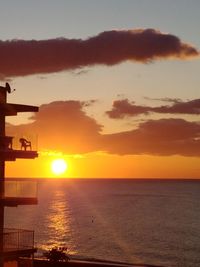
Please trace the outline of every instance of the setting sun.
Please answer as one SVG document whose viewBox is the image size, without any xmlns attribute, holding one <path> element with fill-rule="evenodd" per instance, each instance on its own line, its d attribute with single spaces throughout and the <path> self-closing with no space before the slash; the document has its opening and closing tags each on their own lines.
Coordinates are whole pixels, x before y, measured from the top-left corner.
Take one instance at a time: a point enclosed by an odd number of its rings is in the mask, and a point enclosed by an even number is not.
<svg viewBox="0 0 200 267">
<path fill-rule="evenodd" d="M 67 163 L 64 159 L 55 159 L 57 160 L 53 160 L 51 166 L 52 171 L 55 175 L 59 175 L 64 173 L 67 169 L 68 168 Z"/>
</svg>

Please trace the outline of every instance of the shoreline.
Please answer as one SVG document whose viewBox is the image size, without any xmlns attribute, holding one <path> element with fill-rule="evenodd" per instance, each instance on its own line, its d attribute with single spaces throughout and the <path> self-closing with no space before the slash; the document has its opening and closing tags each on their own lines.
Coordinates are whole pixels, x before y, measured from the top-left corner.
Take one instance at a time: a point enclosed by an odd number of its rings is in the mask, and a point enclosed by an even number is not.
<svg viewBox="0 0 200 267">
<path fill-rule="evenodd" d="M 82 267 L 86 266 L 95 267 L 101 267 L 99 266 L 106 267 L 130 267 L 130 266 L 137 267 L 165 267 L 163 266 L 157 265 L 141 264 L 120 262 L 103 260 L 97 259 L 83 259 L 73 258 L 68 261 L 64 262 L 51 262 L 48 260 L 44 259 L 34 258 L 33 261 L 33 267 L 51 267 L 55 266 L 58 267 L 64 267 L 68 266 L 75 267 Z"/>
</svg>

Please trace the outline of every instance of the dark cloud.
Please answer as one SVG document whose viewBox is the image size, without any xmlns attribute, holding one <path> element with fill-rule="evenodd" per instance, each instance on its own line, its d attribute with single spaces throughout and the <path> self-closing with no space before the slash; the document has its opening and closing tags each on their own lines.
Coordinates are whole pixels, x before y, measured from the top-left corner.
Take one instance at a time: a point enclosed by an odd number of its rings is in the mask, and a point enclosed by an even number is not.
<svg viewBox="0 0 200 267">
<path fill-rule="evenodd" d="M 183 42 L 176 36 L 169 34 L 162 33 L 153 29 L 141 29 L 137 30 L 115 30 L 102 32 L 98 35 L 85 40 L 77 39 L 67 39 L 63 38 L 46 40 L 20 40 L 0 41 L 0 52 L 1 58 L 0 73 L 3 78 L 7 77 L 22 76 L 33 74 L 40 74 L 56 72 L 67 70 L 71 70 L 97 64 L 110 65 L 114 65 L 129 60 L 131 60 L 145 63 L 153 60 L 171 58 L 185 59 L 191 57 L 195 57 L 199 55 L 199 53 L 196 48 L 189 44 Z"/>
<path fill-rule="evenodd" d="M 188 114 L 199 115 L 200 113 L 200 99 L 196 99 L 189 101 L 184 102 L 177 99 L 167 99 L 167 101 L 173 103 L 170 105 L 164 105 L 156 107 L 144 106 L 137 105 L 133 102 L 131 102 L 127 99 L 122 99 L 124 100 L 117 100 L 113 102 L 113 105 L 112 110 L 106 112 L 107 115 L 111 118 L 117 119 L 126 117 L 127 116 L 136 116 L 142 114 L 148 114 L 152 112 L 156 113 L 177 114 Z"/>
<path fill-rule="evenodd" d="M 158 98 L 144 97 L 144 99 L 158 101 L 165 102 L 178 103 L 183 101 L 179 98 L 167 98 L 169 97 L 162 98 Z"/>
<path fill-rule="evenodd" d="M 103 137 L 103 146 L 107 148 L 106 151 L 109 153 L 113 153 L 122 155 L 133 154 L 165 155 L 199 156 L 200 156 L 200 124 L 194 122 L 190 122 L 180 119 L 163 119 L 159 120 L 151 120 L 146 122 L 139 125 L 138 129 L 130 131 L 112 134 Z"/>
<path fill-rule="evenodd" d="M 106 114 L 111 118 L 117 119 L 122 118 L 123 118 L 126 116 L 136 116 L 140 114 L 145 114 L 149 113 L 149 107 L 136 105 L 135 104 L 134 102 L 129 102 L 128 99 L 124 99 L 120 100 L 115 100 L 113 103 L 112 110 L 108 111 L 106 111 Z"/>
<path fill-rule="evenodd" d="M 57 150 L 66 153 L 83 153 L 99 151 L 105 151 L 111 154 L 128 155 L 126 154 L 135 155 L 145 154 L 154 155 L 171 155 L 194 156 L 200 156 L 200 124 L 196 122 L 189 122 L 182 119 L 172 119 L 150 120 L 139 124 L 138 128 L 133 130 L 110 134 L 101 134 L 102 126 L 84 112 L 85 102 L 73 101 L 58 101 L 40 106 L 40 111 L 33 116 L 30 123 L 16 126 L 7 123 L 7 133 L 11 135 L 27 133 L 36 133 L 39 137 L 39 150 Z"/>
</svg>

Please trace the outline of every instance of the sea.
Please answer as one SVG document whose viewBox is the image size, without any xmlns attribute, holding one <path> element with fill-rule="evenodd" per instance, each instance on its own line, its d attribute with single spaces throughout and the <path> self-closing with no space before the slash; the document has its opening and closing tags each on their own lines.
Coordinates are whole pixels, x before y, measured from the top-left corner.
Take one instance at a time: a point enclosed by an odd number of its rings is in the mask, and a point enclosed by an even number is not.
<svg viewBox="0 0 200 267">
<path fill-rule="evenodd" d="M 5 226 L 14 228 L 31 229 L 35 230 L 35 242 L 38 249 L 38 256 L 42 256 L 43 252 L 55 247 L 67 247 L 70 257 L 103 259 L 107 260 L 141 264 L 142 263 L 160 265 L 168 267 L 200 267 L 200 180 L 137 179 L 42 179 L 38 179 L 38 205 L 24 206 L 13 208 L 6 208 L 5 215 Z"/>
</svg>

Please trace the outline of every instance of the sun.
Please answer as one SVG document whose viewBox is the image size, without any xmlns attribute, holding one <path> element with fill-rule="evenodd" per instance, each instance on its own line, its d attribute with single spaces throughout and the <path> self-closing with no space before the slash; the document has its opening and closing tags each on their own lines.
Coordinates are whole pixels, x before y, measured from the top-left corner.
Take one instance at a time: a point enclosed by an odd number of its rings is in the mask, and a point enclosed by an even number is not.
<svg viewBox="0 0 200 267">
<path fill-rule="evenodd" d="M 64 171 L 66 171 L 68 167 L 67 162 L 63 159 L 56 159 L 52 161 L 51 168 L 52 172 L 56 175 L 60 175 L 64 173 L 66 172 Z"/>
</svg>

